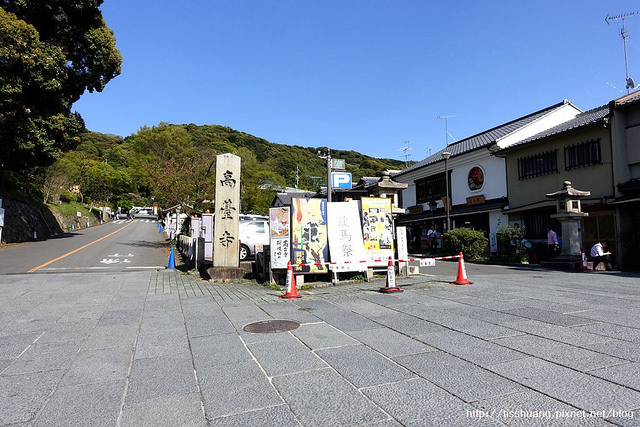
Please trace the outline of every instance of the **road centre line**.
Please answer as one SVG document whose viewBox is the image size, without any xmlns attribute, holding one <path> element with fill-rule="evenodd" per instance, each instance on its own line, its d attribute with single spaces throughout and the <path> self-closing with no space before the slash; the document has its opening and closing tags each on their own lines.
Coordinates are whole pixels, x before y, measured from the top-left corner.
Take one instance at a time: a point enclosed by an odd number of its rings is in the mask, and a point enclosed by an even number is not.
<svg viewBox="0 0 640 427">
<path fill-rule="evenodd" d="M 32 273 L 55 262 L 60 260 L 77 252 L 100 241 L 109 237 L 121 231 L 126 228 L 133 224 L 129 224 L 117 230 L 98 239 L 78 248 L 63 255 L 40 265 L 31 269 L 26 272 L 28 273 Z"/>
</svg>

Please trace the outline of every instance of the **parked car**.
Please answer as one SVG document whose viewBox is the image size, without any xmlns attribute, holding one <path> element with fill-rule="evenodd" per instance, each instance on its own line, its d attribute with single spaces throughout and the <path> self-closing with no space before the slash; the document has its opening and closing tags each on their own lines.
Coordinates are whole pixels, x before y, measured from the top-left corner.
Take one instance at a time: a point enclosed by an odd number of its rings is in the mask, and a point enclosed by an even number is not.
<svg viewBox="0 0 640 427">
<path fill-rule="evenodd" d="M 268 245 L 270 236 L 269 222 L 268 217 L 251 215 L 241 215 L 239 225 L 239 236 L 240 242 L 239 253 L 239 257 L 241 261 L 245 260 L 251 256 L 255 256 L 256 250 L 256 245 Z"/>
</svg>

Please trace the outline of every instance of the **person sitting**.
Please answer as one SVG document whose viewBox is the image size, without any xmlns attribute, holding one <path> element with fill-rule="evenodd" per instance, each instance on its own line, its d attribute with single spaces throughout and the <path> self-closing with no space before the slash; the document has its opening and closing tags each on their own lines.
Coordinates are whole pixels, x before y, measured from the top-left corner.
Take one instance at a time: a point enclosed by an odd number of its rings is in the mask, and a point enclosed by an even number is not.
<svg viewBox="0 0 640 427">
<path fill-rule="evenodd" d="M 607 240 L 604 240 L 593 245 L 590 251 L 590 255 L 593 260 L 594 271 L 600 263 L 604 263 L 605 267 L 607 271 L 612 271 L 611 258 L 612 254 L 607 250 L 611 243 Z"/>
</svg>

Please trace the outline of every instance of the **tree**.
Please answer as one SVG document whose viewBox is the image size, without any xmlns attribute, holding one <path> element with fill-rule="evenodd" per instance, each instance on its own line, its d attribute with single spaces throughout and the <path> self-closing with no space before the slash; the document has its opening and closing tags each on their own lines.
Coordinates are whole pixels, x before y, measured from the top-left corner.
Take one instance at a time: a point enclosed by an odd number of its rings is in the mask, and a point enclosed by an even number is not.
<svg viewBox="0 0 640 427">
<path fill-rule="evenodd" d="M 115 37 L 104 21 L 99 8 L 103 0 L 0 0 L 0 160 L 0 175 L 6 170 L 19 170 L 51 164 L 61 152 L 74 148 L 79 141 L 77 137 L 84 128 L 84 122 L 79 114 L 71 112 L 71 107 L 85 91 L 102 91 L 106 84 L 120 73 L 121 56 L 115 45 Z"/>
</svg>

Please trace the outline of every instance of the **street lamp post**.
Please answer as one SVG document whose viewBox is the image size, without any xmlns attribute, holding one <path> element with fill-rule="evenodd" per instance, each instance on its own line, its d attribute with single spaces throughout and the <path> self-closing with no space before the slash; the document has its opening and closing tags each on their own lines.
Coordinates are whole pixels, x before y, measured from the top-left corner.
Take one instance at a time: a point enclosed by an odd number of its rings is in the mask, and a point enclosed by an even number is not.
<svg viewBox="0 0 640 427">
<path fill-rule="evenodd" d="M 450 231 L 450 213 L 449 186 L 448 167 L 447 163 L 449 158 L 451 157 L 451 153 L 447 151 L 441 152 L 441 158 L 444 159 L 445 176 L 446 198 L 445 207 L 447 223 L 447 232 Z"/>
</svg>

